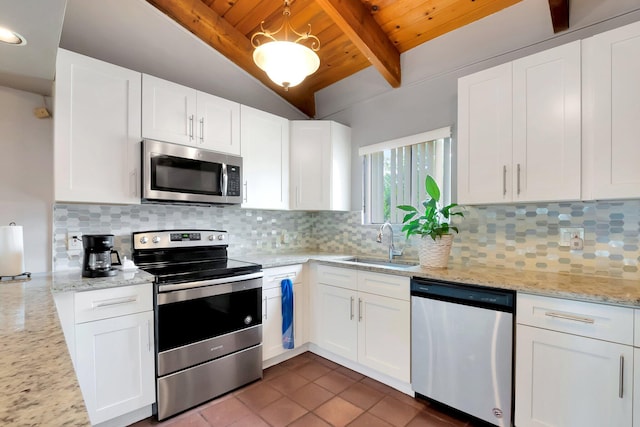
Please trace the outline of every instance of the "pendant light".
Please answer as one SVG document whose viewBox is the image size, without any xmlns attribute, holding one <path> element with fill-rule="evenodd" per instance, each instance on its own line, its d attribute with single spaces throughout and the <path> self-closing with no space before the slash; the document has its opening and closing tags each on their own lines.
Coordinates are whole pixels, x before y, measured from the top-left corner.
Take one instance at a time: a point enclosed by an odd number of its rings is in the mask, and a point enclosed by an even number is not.
<svg viewBox="0 0 640 427">
<path fill-rule="evenodd" d="M 299 33 L 292 28 L 289 22 L 290 14 L 289 0 L 284 0 L 283 23 L 276 31 L 265 30 L 262 22 L 260 27 L 262 31 L 256 32 L 251 38 L 251 42 L 254 48 L 253 57 L 254 61 L 258 67 L 265 71 L 271 80 L 288 91 L 288 88 L 300 84 L 307 76 L 312 74 L 319 68 L 320 60 L 316 53 L 321 45 L 319 39 L 310 33 L 311 25 L 306 33 Z M 282 30 L 284 34 L 284 40 L 279 40 L 273 37 Z M 288 40 L 290 32 L 298 37 L 292 41 Z M 264 36 L 268 40 L 263 43 L 258 39 Z M 309 46 L 301 44 L 309 40 Z"/>
</svg>

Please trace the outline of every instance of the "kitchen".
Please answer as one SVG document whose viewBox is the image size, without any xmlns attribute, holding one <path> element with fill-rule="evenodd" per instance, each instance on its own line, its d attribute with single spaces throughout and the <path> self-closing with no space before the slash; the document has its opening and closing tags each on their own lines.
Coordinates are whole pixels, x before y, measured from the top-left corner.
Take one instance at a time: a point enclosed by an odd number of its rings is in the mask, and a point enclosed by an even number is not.
<svg viewBox="0 0 640 427">
<path fill-rule="evenodd" d="M 637 21 L 637 4 L 633 2 L 615 2 L 619 8 L 615 13 L 606 10 L 598 19 L 601 23 L 535 45 L 531 40 L 511 40 L 490 30 L 498 26 L 489 18 L 475 24 L 485 43 L 496 50 L 478 58 L 453 59 L 457 49 L 435 44 L 419 54 L 442 58 L 444 70 L 432 77 L 404 75 L 402 88 L 389 92 L 377 76 L 366 70 L 360 76 L 319 93 L 318 99 L 328 99 L 327 113 L 320 113 L 321 117 L 349 124 L 352 130 L 352 212 L 304 212 L 251 209 L 243 210 L 234 207 L 196 208 L 156 205 L 97 205 L 53 204 L 53 194 L 49 191 L 52 172 L 51 121 L 32 118 L 32 109 L 43 104 L 42 96 L 5 88 L 2 97 L 3 110 L 13 115 L 2 128 L 4 135 L 15 135 L 13 144 L 2 148 L 7 152 L 0 172 L 4 182 L 13 184 L 3 187 L 2 224 L 15 221 L 25 226 L 27 265 L 32 273 L 81 267 L 79 258 L 67 256 L 67 232 L 99 233 L 107 230 L 117 236 L 116 246 L 126 254 L 131 249 L 131 231 L 180 227 L 186 221 L 197 228 L 210 228 L 209 215 L 221 219 L 214 226 L 233 231 L 233 245 L 229 246 L 230 256 L 252 253 L 306 252 L 321 247 L 323 251 L 338 253 L 366 253 L 384 256 L 384 249 L 375 243 L 377 227 L 362 225 L 361 218 L 360 162 L 356 153 L 358 147 L 456 123 L 456 78 L 520 57 L 629 23 Z M 637 200 L 606 202 L 570 202 L 485 205 L 472 209 L 460 225 L 461 231 L 453 248 L 453 258 L 501 267 L 515 266 L 523 269 L 601 275 L 637 280 Z M 243 95 L 231 96 L 221 90 L 214 93 L 293 119 L 303 118 L 263 88 L 255 90 L 269 101 L 246 101 Z M 582 253 L 571 253 L 557 246 L 557 229 L 565 226 L 585 228 L 585 248 Z M 383 93 L 345 108 L 345 97 L 338 96 L 350 87 L 371 84 Z M 589 15 L 596 7 L 587 3 L 572 5 L 572 17 L 593 20 Z M 518 16 L 532 15 L 541 2 L 525 1 L 510 11 Z M 422 110 L 426 100 L 434 104 L 428 111 Z M 75 35 L 65 43 L 80 42 L 81 37 Z M 462 43 L 468 41 L 453 37 L 448 43 Z M 29 164 L 19 163 L 14 159 L 29 159 Z M 504 47 L 507 42 L 520 44 L 516 47 Z"/>
</svg>

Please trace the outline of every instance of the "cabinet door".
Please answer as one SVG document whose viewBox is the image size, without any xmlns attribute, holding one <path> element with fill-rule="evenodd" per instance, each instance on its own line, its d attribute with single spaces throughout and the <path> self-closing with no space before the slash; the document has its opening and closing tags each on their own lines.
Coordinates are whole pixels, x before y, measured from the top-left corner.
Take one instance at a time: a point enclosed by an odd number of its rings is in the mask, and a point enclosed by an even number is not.
<svg viewBox="0 0 640 427">
<path fill-rule="evenodd" d="M 289 123 L 287 119 L 254 109 L 243 105 L 241 109 L 241 150 L 243 159 L 244 191 L 244 199 L 241 207 L 264 209 L 289 209 Z"/>
<path fill-rule="evenodd" d="M 518 427 L 539 426 L 577 427 L 602 426 L 630 426 L 632 422 L 633 347 L 521 325 L 517 325 L 515 416 L 515 423 Z"/>
<path fill-rule="evenodd" d="M 155 402 L 153 311 L 95 321 L 76 325 L 76 371 L 91 423 L 94 425 L 149 405 Z"/>
<path fill-rule="evenodd" d="M 318 284 L 316 288 L 315 317 L 318 345 L 322 348 L 356 362 L 358 355 L 357 301 L 357 294 L 353 291 L 326 285 Z"/>
<path fill-rule="evenodd" d="M 512 174 L 512 64 L 508 63 L 458 79 L 458 204 L 476 204 L 511 201 L 512 196 L 511 178 Z"/>
<path fill-rule="evenodd" d="M 364 365 L 405 382 L 410 382 L 410 302 L 366 293 L 358 293 L 358 361 Z"/>
<path fill-rule="evenodd" d="M 590 164 L 585 167 L 592 169 L 592 199 L 640 198 L 640 169 L 637 162 L 640 157 L 640 145 L 637 138 L 640 133 L 640 58 L 640 21 L 632 24 L 583 40 L 584 57 L 583 70 L 585 81 L 586 102 L 584 106 L 585 146 L 588 155 L 587 160 Z"/>
<path fill-rule="evenodd" d="M 55 195 L 57 201 L 74 202 L 140 204 L 140 145 L 141 133 L 140 112 L 141 74 L 133 71 L 68 51 L 59 49 L 56 67 L 54 146 Z"/>
<path fill-rule="evenodd" d="M 308 311 L 308 307 L 305 289 L 305 286 L 301 283 L 294 283 L 294 344 L 296 348 L 307 342 L 306 323 L 306 314 Z"/>
<path fill-rule="evenodd" d="M 331 136 L 330 123 L 325 121 L 292 121 L 291 126 L 291 176 L 292 180 L 291 197 L 293 208 L 303 210 L 330 210 L 330 177 L 331 145 L 330 140 Z"/>
<path fill-rule="evenodd" d="M 197 92 L 197 144 L 203 148 L 235 155 L 240 155 L 240 104 L 202 92 Z"/>
<path fill-rule="evenodd" d="M 513 199 L 518 201 L 579 200 L 581 187 L 581 64 L 580 41 L 571 43 L 514 61 L 513 68 Z"/>
<path fill-rule="evenodd" d="M 263 360 L 267 360 L 284 352 L 282 344 L 282 306 L 281 301 L 282 295 L 280 287 L 263 290 Z"/>
<path fill-rule="evenodd" d="M 633 385 L 633 415 L 633 427 L 640 427 L 640 348 L 633 348 L 634 356 L 634 369 L 633 373 L 634 378 Z"/>
<path fill-rule="evenodd" d="M 196 136 L 197 129 L 196 116 L 196 90 L 145 74 L 142 80 L 142 136 L 146 138 L 186 145 L 197 145 Z"/>
</svg>

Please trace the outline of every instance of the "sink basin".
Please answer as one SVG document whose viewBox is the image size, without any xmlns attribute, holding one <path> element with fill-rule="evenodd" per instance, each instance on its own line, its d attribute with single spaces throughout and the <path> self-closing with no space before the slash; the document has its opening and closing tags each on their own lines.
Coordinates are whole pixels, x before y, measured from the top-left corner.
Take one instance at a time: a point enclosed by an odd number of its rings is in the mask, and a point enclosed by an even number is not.
<svg viewBox="0 0 640 427">
<path fill-rule="evenodd" d="M 380 266 L 391 268 L 408 268 L 413 267 L 418 265 L 418 262 L 405 260 L 401 260 L 395 259 L 391 261 L 387 259 L 372 258 L 358 257 L 352 257 L 354 258 L 345 259 L 344 261 L 353 263 Z"/>
</svg>

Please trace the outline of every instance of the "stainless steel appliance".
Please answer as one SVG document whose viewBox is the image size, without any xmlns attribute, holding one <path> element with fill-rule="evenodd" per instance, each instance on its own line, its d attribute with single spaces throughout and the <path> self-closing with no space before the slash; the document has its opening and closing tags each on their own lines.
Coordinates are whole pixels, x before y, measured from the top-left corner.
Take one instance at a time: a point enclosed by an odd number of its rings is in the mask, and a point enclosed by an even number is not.
<svg viewBox="0 0 640 427">
<path fill-rule="evenodd" d="M 441 281 L 412 278 L 411 284 L 412 330 L 412 386 L 418 397 L 425 397 L 463 412 L 493 425 L 512 426 L 512 402 L 513 390 L 512 381 L 514 302 L 515 295 L 513 291 L 465 285 Z"/>
<path fill-rule="evenodd" d="M 262 377 L 262 273 L 260 265 L 227 259 L 227 232 L 216 230 L 170 230 L 133 233 L 133 260 L 139 267 L 155 276 L 155 320 L 157 396 L 156 411 L 159 421 L 183 411 Z"/>
<path fill-rule="evenodd" d="M 164 202 L 210 204 L 240 204 L 242 200 L 242 161 L 241 157 L 216 152 L 192 147 L 151 140 L 142 140 L 142 202 Z"/>
<path fill-rule="evenodd" d="M 82 239 L 84 251 L 82 270 L 82 276 L 92 278 L 113 276 L 117 274 L 117 270 L 111 267 L 114 265 L 120 265 L 120 259 L 117 251 L 113 250 L 114 242 L 114 235 L 110 234 L 101 234 L 99 235 L 83 235 Z M 115 255 L 115 261 L 111 258 Z"/>
</svg>

